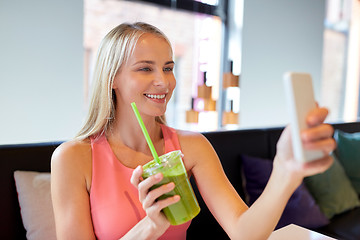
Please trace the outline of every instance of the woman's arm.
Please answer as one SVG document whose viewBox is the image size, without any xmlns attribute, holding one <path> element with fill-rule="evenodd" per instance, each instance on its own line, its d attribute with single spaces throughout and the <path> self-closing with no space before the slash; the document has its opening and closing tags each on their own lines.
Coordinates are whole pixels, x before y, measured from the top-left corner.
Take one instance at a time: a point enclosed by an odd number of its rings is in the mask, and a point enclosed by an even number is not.
<svg viewBox="0 0 360 240">
<path fill-rule="evenodd" d="M 51 189 L 52 201 L 55 219 L 57 239 L 95 239 L 91 218 L 90 209 L 90 205 L 88 187 L 90 186 L 91 176 L 91 149 L 89 144 L 78 142 L 67 142 L 58 147 L 53 154 L 51 162 Z"/>
<path fill-rule="evenodd" d="M 284 209 L 289 198 L 302 181 L 303 177 L 324 171 L 331 165 L 332 161 L 329 156 L 311 163 L 303 164 L 296 163 L 293 159 L 291 148 L 291 136 L 288 127 L 283 133 L 278 144 L 278 153 L 274 161 L 274 168 L 268 183 L 262 194 L 256 202 L 248 209 L 229 182 L 224 173 L 219 160 L 211 145 L 204 137 L 199 134 L 192 134 L 180 133 L 180 141 L 184 154 L 184 159 L 189 170 L 190 168 L 196 180 L 200 192 L 205 202 L 214 216 L 230 237 L 232 239 L 266 239 L 271 233 L 275 227 Z M 331 138 L 333 130 L 329 125 L 321 124 L 328 113 L 322 109 L 317 109 L 310 117 L 309 125 L 311 129 L 306 131 L 302 134 L 303 140 L 307 148 L 311 148 L 320 149 L 327 153 L 331 152 L 335 146 L 334 140 Z"/>
</svg>

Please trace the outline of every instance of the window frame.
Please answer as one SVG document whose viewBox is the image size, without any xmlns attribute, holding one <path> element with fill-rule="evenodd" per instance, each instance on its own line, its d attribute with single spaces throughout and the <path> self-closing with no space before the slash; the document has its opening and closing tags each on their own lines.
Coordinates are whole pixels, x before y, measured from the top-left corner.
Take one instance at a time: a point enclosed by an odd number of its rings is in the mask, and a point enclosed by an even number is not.
<svg viewBox="0 0 360 240">
<path fill-rule="evenodd" d="M 144 2 L 151 3 L 175 9 L 185 10 L 193 12 L 211 15 L 215 16 L 219 16 L 223 21 L 226 21 L 228 14 L 228 0 L 219 0 L 219 4 L 215 6 L 213 5 L 200 2 L 193 0 L 142 0 L 139 2 Z"/>
</svg>

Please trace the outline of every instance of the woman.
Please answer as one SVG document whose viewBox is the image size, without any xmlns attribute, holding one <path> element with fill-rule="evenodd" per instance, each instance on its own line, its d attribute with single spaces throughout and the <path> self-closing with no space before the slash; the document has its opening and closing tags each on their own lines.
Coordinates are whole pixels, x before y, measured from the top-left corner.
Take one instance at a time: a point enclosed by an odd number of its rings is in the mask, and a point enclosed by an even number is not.
<svg viewBox="0 0 360 240">
<path fill-rule="evenodd" d="M 289 198 L 302 181 L 304 177 L 325 171 L 332 164 L 332 159 L 328 156 L 311 163 L 303 164 L 295 163 L 291 150 L 289 128 L 285 129 L 278 143 L 273 171 L 267 186 L 259 199 L 249 209 L 231 185 L 224 173 L 217 155 L 209 142 L 201 134 L 175 130 L 165 125 L 164 118 L 166 108 L 176 84 L 173 72 L 174 65 L 172 48 L 166 36 L 153 26 L 144 23 L 120 24 L 107 34 L 101 44 L 95 69 L 94 89 L 88 117 L 77 138 L 61 145 L 54 153 L 52 159 L 52 198 L 58 239 L 185 239 L 189 222 L 179 226 L 171 226 L 160 210 L 180 200 L 178 195 L 163 200 L 155 201 L 158 197 L 174 188 L 173 182 L 151 191 L 151 186 L 161 181 L 162 175 L 158 174 L 141 181 L 142 166 L 153 158 L 131 107 L 131 102 L 135 102 L 146 126 L 159 156 L 171 150 L 181 149 L 186 170 L 195 178 L 199 190 L 208 207 L 231 239 L 266 239 L 274 229 Z M 332 137 L 333 130 L 330 125 L 322 124 L 327 114 L 327 109 L 318 108 L 309 115 L 307 121 L 311 128 L 302 133 L 302 140 L 308 149 L 318 149 L 328 153 L 334 149 L 335 143 Z"/>
</svg>

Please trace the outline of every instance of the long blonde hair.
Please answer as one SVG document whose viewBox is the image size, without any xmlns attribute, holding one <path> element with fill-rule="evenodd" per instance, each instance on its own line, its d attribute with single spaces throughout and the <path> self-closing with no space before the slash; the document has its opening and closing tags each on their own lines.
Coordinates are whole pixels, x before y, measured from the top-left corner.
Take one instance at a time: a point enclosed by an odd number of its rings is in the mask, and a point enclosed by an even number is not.
<svg viewBox="0 0 360 240">
<path fill-rule="evenodd" d="M 108 130 L 115 116 L 115 109 L 120 106 L 116 106 L 116 97 L 113 86 L 114 77 L 123 64 L 127 61 L 132 53 L 139 38 L 145 33 L 149 33 L 154 34 L 163 38 L 171 45 L 170 42 L 163 32 L 148 23 L 138 22 L 133 24 L 125 23 L 119 25 L 110 31 L 103 39 L 99 47 L 94 72 L 93 86 L 92 91 L 88 114 L 83 126 L 75 138 L 80 139 L 84 139 L 90 136 L 100 134 Z M 164 114 L 163 116 L 156 117 L 156 121 L 165 124 L 166 122 Z"/>
</svg>

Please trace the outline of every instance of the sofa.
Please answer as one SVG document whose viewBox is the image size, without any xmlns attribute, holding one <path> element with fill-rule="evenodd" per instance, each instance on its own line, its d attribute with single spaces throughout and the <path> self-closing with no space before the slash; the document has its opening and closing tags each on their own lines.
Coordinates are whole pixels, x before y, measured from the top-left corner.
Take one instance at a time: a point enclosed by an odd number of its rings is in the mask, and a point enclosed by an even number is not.
<svg viewBox="0 0 360 240">
<path fill-rule="evenodd" d="M 25 207 L 20 208 L 21 193 L 16 184 L 14 177 L 14 171 L 31 171 L 47 174 L 50 170 L 50 159 L 53 151 L 62 142 L 48 142 L 46 143 L 16 144 L 14 145 L 0 145 L 0 184 L 3 194 L 0 201 L 0 239 L 25 239 L 35 232 L 33 229 L 26 231 L 24 225 L 29 225 L 29 219 L 25 223 L 24 215 Z M 248 129 L 226 131 L 206 132 L 202 134 L 210 141 L 218 154 L 221 160 L 224 170 L 234 187 L 245 201 L 249 203 L 249 191 L 244 170 L 244 156 L 250 163 L 251 169 L 257 169 L 250 162 L 256 160 L 271 161 L 275 154 L 277 141 L 283 129 L 282 127 L 276 128 Z M 337 239 L 343 239 L 347 240 L 360 239 L 360 206 L 352 206 L 350 209 L 334 215 L 324 225 L 313 227 L 307 227 L 313 230 L 333 237 Z M 199 215 L 193 219 L 187 234 L 187 239 L 228 239 L 228 237 L 210 213 L 203 201 L 192 179 L 192 183 L 201 208 Z M 354 122 L 350 123 L 333 123 L 334 128 L 349 133 L 360 132 L 360 122 Z M 31 219 L 30 223 L 36 222 L 38 219 Z M 31 209 L 26 214 L 32 214 L 33 209 Z M 303 219 L 300 214 L 297 219 Z M 360 195 L 357 195 L 357 201 Z"/>
</svg>

